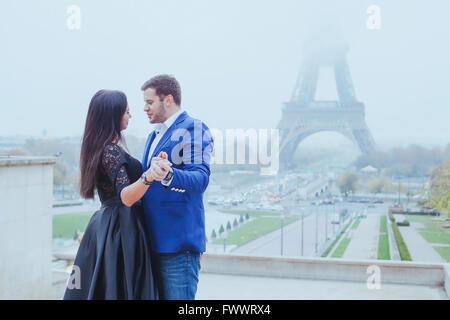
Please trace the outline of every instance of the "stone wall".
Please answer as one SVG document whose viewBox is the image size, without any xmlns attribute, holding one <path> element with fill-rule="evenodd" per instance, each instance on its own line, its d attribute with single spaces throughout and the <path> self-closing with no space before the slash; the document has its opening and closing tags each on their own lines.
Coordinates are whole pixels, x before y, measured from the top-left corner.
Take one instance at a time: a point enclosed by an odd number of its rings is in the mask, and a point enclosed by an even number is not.
<svg viewBox="0 0 450 320">
<path fill-rule="evenodd" d="M 450 264 L 412 262 L 408 261 L 362 260 L 355 260 L 324 258 L 278 257 L 270 257 L 249 255 L 227 254 L 204 254 L 201 260 L 202 272 L 210 273 L 255 276 L 320 280 L 347 281 L 365 282 L 374 272 L 374 268 L 379 270 L 380 281 L 384 283 L 443 287 L 449 289 L 449 281 Z"/>
<path fill-rule="evenodd" d="M 31 157 L 0 157 L 0 299 L 51 299 L 52 281 L 51 265 L 52 233 L 52 211 L 53 166 L 55 162 L 54 158 Z"/>
</svg>

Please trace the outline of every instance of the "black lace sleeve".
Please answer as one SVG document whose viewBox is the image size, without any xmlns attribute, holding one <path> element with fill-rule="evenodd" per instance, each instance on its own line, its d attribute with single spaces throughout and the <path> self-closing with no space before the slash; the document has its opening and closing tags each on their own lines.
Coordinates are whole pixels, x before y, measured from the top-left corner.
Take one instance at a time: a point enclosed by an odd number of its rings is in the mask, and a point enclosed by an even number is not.
<svg viewBox="0 0 450 320">
<path fill-rule="evenodd" d="M 123 164 L 120 168 L 116 178 L 115 185 L 116 195 L 120 195 L 122 189 L 129 185 L 130 185 L 130 183 L 126 169 L 126 168 Z"/>
<path fill-rule="evenodd" d="M 124 153 L 118 145 L 111 144 L 105 147 L 102 158 L 102 165 L 112 185 L 114 185 L 115 193 L 116 195 L 120 195 L 121 190 L 130 184 L 130 183 L 126 169 L 127 162 Z"/>
</svg>

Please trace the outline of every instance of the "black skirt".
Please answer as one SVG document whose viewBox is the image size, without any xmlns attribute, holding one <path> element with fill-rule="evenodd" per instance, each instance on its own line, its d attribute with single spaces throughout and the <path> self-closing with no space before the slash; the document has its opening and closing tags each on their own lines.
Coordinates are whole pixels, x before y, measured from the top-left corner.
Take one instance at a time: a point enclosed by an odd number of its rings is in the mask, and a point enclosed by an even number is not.
<svg viewBox="0 0 450 320">
<path fill-rule="evenodd" d="M 77 253 L 71 275 L 64 296 L 64 300 L 107 299 L 153 300 L 158 299 L 157 285 L 152 271 L 150 243 L 145 224 L 142 205 L 137 203 L 131 207 L 124 206 L 118 197 L 103 202 L 101 209 L 94 213 L 89 222 L 84 234 Z"/>
</svg>

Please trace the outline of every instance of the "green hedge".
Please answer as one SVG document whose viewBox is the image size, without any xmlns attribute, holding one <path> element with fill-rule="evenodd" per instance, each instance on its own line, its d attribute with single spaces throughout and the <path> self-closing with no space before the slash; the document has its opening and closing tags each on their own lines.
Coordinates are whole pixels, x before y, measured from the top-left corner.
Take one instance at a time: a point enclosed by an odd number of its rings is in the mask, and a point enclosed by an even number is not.
<svg viewBox="0 0 450 320">
<path fill-rule="evenodd" d="M 389 218 L 391 222 L 395 222 L 395 218 L 393 216 L 392 212 L 390 212 L 388 213 L 389 217 Z"/>
<path fill-rule="evenodd" d="M 397 226 L 410 226 L 410 224 L 408 220 L 404 220 L 403 222 L 399 222 L 398 221 Z"/>
<path fill-rule="evenodd" d="M 399 251 L 400 256 L 402 261 L 412 261 L 409 251 L 398 228 L 397 224 L 393 221 L 392 226 L 392 227 L 395 239 L 396 240 Z"/>
</svg>

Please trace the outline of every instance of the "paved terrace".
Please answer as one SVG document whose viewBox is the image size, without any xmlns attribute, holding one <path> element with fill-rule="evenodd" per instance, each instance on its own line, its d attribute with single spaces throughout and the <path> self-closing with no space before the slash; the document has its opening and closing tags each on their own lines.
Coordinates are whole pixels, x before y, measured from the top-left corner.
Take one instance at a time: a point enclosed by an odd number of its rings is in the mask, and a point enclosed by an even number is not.
<svg viewBox="0 0 450 320">
<path fill-rule="evenodd" d="M 384 299 L 389 300 L 402 299 L 411 300 L 422 299 L 427 300 L 448 299 L 450 294 L 450 263 L 433 263 L 399 262 L 380 260 L 353 260 L 326 258 L 268 257 L 252 255 L 222 254 L 204 254 L 201 260 L 202 268 L 200 272 L 197 299 L 219 300 L 242 299 L 273 300 L 282 299 L 291 300 L 314 299 L 351 300 L 356 299 L 369 300 Z M 55 299 L 61 299 L 68 274 L 54 271 L 53 289 Z M 380 269 L 379 278 L 380 288 L 368 288 L 375 286 L 373 281 L 367 281 L 374 278 L 374 274 L 370 267 Z"/>
</svg>

